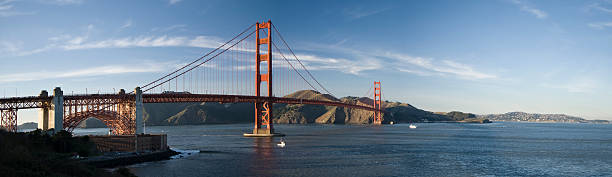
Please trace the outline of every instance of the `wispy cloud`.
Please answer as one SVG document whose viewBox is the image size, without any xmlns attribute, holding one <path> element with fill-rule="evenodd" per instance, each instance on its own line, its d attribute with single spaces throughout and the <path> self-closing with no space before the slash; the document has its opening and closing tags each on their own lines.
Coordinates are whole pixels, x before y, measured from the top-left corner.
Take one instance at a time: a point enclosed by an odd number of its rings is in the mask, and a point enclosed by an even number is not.
<svg viewBox="0 0 612 177">
<path fill-rule="evenodd" d="M 180 37 L 171 37 L 164 35 L 162 36 L 148 36 L 128 37 L 116 39 L 112 39 L 73 44 L 69 44 L 61 46 L 65 50 L 91 49 L 102 48 L 118 48 L 141 47 L 194 47 L 211 48 L 215 48 L 221 45 L 220 39 L 215 37 L 207 36 L 196 36 L 195 38 L 178 36 Z"/>
<path fill-rule="evenodd" d="M 591 4 L 587 6 L 587 10 L 593 9 L 598 10 L 603 12 L 612 13 L 612 8 L 605 7 L 603 6 L 599 3 L 595 3 Z"/>
<path fill-rule="evenodd" d="M 335 45 L 317 44 L 310 44 L 304 49 L 315 52 L 321 50 L 347 56 L 350 60 L 346 63 L 356 64 L 354 63 L 360 64 L 357 66 L 345 65 L 347 66 L 356 67 L 351 74 L 359 74 L 364 71 L 382 69 L 389 71 L 395 71 L 413 74 L 421 76 L 450 76 L 468 80 L 491 79 L 498 79 L 497 75 L 478 71 L 471 66 L 467 64 L 460 63 L 452 60 L 438 60 L 431 58 L 421 57 L 417 57 L 407 54 L 390 51 L 380 50 L 370 50 L 366 51 L 348 48 Z M 334 61 L 323 57 L 319 57 L 324 60 Z"/>
<path fill-rule="evenodd" d="M 0 2 L 0 10 L 8 10 L 12 8 L 14 6 L 12 5 L 7 3 L 11 1 L 2 1 L 4 2 Z"/>
<path fill-rule="evenodd" d="M 183 0 L 168 0 L 168 3 L 172 5 L 182 1 Z"/>
<path fill-rule="evenodd" d="M 15 2 L 15 0 L 0 0 L 0 17 L 8 17 L 15 16 L 28 15 L 32 15 L 36 14 L 36 12 L 30 11 L 29 12 L 19 11 L 15 10 L 13 2 Z"/>
<path fill-rule="evenodd" d="M 41 2 L 54 4 L 57 5 L 70 5 L 81 4 L 85 1 L 83 0 L 43 0 L 45 1 L 41 1 Z"/>
<path fill-rule="evenodd" d="M 546 19 L 548 16 L 549 15 L 545 12 L 541 10 L 530 6 L 523 2 L 519 0 L 512 0 L 511 2 L 519 6 L 521 10 L 532 14 L 536 16 L 537 18 L 542 19 Z"/>
<path fill-rule="evenodd" d="M 434 73 L 423 71 L 415 70 L 400 68 L 394 68 L 397 70 L 401 72 L 409 73 L 414 74 L 421 76 L 430 76 L 435 75 Z"/>
<path fill-rule="evenodd" d="M 190 47 L 215 48 L 221 45 L 221 39 L 213 36 L 188 36 L 171 36 L 165 35 L 157 36 L 153 35 L 145 36 L 138 36 L 106 39 L 102 40 L 90 40 L 90 33 L 94 30 L 94 26 L 90 24 L 91 25 L 87 25 L 85 34 L 76 36 L 68 35 L 66 34 L 48 38 L 51 42 L 51 43 L 39 48 L 31 49 L 22 49 L 22 43 L 18 42 L 0 41 L 0 55 L 9 56 L 26 56 L 55 49 L 64 50 L 100 49 L 105 48 L 121 48 L 144 47 Z M 131 25 L 131 20 L 128 20 L 123 27 Z M 173 26 L 172 29 L 180 28 L 180 26 Z"/>
<path fill-rule="evenodd" d="M 365 71 L 375 70 L 385 68 L 389 68 L 396 71 L 416 74 L 422 76 L 454 76 L 463 79 L 493 79 L 498 77 L 495 75 L 477 71 L 471 66 L 451 60 L 436 60 L 432 58 L 419 57 L 415 57 L 405 54 L 386 51 L 372 51 L 368 52 L 342 47 L 337 44 L 332 45 L 316 44 L 323 48 L 315 49 L 315 53 L 309 52 L 297 52 L 296 55 L 306 66 L 309 70 L 332 70 L 350 74 L 359 75 Z M 20 43 L 12 43 L 4 41 L 0 41 L 0 52 L 20 56 L 30 55 L 54 49 L 69 51 L 74 50 L 116 48 L 153 47 L 186 47 L 215 48 L 222 45 L 223 39 L 212 36 L 171 36 L 165 35 L 157 36 L 153 35 L 145 36 L 137 36 L 96 40 L 90 40 L 89 33 L 94 29 L 93 25 L 88 25 L 86 34 L 80 36 L 62 35 L 50 38 L 49 39 L 52 43 L 41 48 L 30 50 L 22 50 Z M 319 49 L 338 54 L 343 57 L 332 57 L 319 55 L 315 54 Z M 283 51 L 285 57 L 292 58 L 287 51 Z M 275 52 L 275 57 L 281 59 L 277 52 Z M 174 25 L 173 29 L 182 27 Z M 248 53 L 253 51 L 244 50 Z"/>
<path fill-rule="evenodd" d="M 565 90 L 570 93 L 592 93 L 597 89 L 600 87 L 600 81 L 597 80 L 593 78 L 588 78 L 584 77 L 586 78 L 572 78 L 567 81 L 568 82 L 556 84 L 544 83 L 540 84 L 541 86 L 556 89 L 561 89 Z"/>
<path fill-rule="evenodd" d="M 144 64 L 136 65 L 115 65 L 101 66 L 89 68 L 75 70 L 61 71 L 42 71 L 21 73 L 7 74 L 0 75 L 0 83 L 29 81 L 40 80 L 63 78 L 69 78 L 99 76 L 119 74 L 130 73 L 137 73 L 156 72 L 165 71 L 169 69 L 170 63 L 157 63 L 149 62 Z"/>
<path fill-rule="evenodd" d="M 346 8 L 343 10 L 343 14 L 344 14 L 348 17 L 353 20 L 362 18 L 380 13 L 385 11 L 389 9 L 390 8 L 384 8 L 374 9 L 370 7 L 366 8 L 360 7 L 355 7 L 353 8 Z"/>
<path fill-rule="evenodd" d="M 133 19 L 130 19 L 126 20 L 122 26 L 121 25 L 120 29 L 123 29 L 131 27 L 133 23 L 132 20 Z"/>
<path fill-rule="evenodd" d="M 185 29 L 184 28 L 188 26 L 184 24 L 175 24 L 177 25 L 173 25 L 166 27 L 160 27 L 152 28 L 151 31 L 154 32 L 160 32 L 177 31 L 185 31 Z"/>
<path fill-rule="evenodd" d="M 612 22 L 600 22 L 596 23 L 589 23 L 588 26 L 592 28 L 598 29 L 602 29 L 612 27 Z"/>
<path fill-rule="evenodd" d="M 309 70 L 333 70 L 351 74 L 358 75 L 363 71 L 379 69 L 382 68 L 382 64 L 375 60 L 351 60 L 343 58 L 335 58 L 323 57 L 311 54 L 297 54 L 296 56 L 304 63 Z"/>
<path fill-rule="evenodd" d="M 496 75 L 490 74 L 485 73 L 474 70 L 471 66 L 453 61 L 449 60 L 444 60 L 438 61 L 432 58 L 414 57 L 409 55 L 389 52 L 385 52 L 378 55 L 384 56 L 388 58 L 398 61 L 393 63 L 397 68 L 402 66 L 416 69 L 412 69 L 400 68 L 399 71 L 413 73 L 420 75 L 434 75 L 432 74 L 424 74 L 427 73 L 434 73 L 437 75 L 450 75 L 458 77 L 464 79 L 472 80 L 481 79 L 493 79 L 498 77 Z M 414 70 L 419 69 L 421 70 Z"/>
</svg>

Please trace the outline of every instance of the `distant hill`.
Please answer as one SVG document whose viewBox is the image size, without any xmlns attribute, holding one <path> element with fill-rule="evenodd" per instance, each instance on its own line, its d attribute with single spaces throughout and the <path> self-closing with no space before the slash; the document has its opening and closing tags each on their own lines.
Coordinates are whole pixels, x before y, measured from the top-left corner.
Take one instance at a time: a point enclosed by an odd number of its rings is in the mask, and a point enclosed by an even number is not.
<svg viewBox="0 0 612 177">
<path fill-rule="evenodd" d="M 610 123 L 606 120 L 587 120 L 583 118 L 579 117 L 562 114 L 539 114 L 535 113 L 515 112 L 509 112 L 502 114 L 494 114 L 480 115 L 477 117 L 489 119 L 495 121 L 515 121 L 538 122 L 550 122 L 571 123 Z"/>
<path fill-rule="evenodd" d="M 20 125 L 18 125 L 18 129 L 20 130 L 27 129 L 36 129 L 38 128 L 38 124 L 35 122 L 27 122 L 25 123 L 24 123 Z"/>
<path fill-rule="evenodd" d="M 144 118 L 147 125 L 176 125 L 199 124 L 247 123 L 253 122 L 254 108 L 253 103 L 230 103 L 224 104 L 209 102 L 207 103 L 156 103 L 144 105 Z M 273 104 L 273 122 L 284 124 L 305 124 L 309 123 L 330 124 L 367 124 L 371 123 L 373 116 L 372 112 L 363 110 L 333 106 L 294 104 Z M 438 114 L 413 107 L 409 104 L 396 102 L 382 102 L 386 112 L 383 118 L 385 123 L 392 121 L 396 123 L 422 122 L 427 121 L 454 121 L 460 119 L 449 116 Z M 290 94 L 284 97 L 294 98 L 309 99 L 329 101 L 338 101 L 361 105 L 372 105 L 373 99 L 362 97 L 345 97 L 339 99 L 327 94 L 323 94 L 312 90 L 302 90 Z"/>
<path fill-rule="evenodd" d="M 442 112 L 438 112 L 435 114 L 440 114 L 445 115 L 451 118 L 453 120 L 451 121 L 461 122 L 480 123 L 491 123 L 491 121 L 489 119 L 485 118 L 480 118 L 476 115 L 471 113 L 465 113 L 457 111 L 453 111 L 451 112 L 446 113 Z"/>
<path fill-rule="evenodd" d="M 80 122 L 77 126 L 79 128 L 104 128 L 108 127 L 104 124 L 104 122 L 98 119 L 94 118 L 89 118 L 85 120 Z"/>
</svg>

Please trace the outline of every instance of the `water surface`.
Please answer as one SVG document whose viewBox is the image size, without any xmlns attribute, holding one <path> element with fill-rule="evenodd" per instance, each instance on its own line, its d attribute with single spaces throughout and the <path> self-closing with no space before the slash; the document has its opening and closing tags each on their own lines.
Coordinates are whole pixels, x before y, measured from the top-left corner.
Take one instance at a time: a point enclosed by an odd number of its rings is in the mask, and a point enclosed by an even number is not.
<svg viewBox="0 0 612 177">
<path fill-rule="evenodd" d="M 376 126 L 334 125 L 275 125 L 276 129 L 286 134 L 287 147 L 278 149 L 275 145 L 280 139 L 254 138 L 243 137 L 241 133 L 250 131 L 252 124 L 178 126 L 165 126 L 147 127 L 148 133 L 168 133 L 168 144 L 173 148 L 184 150 L 201 150 L 207 153 L 197 153 L 181 158 L 163 161 L 145 163 L 128 166 L 137 176 L 342 176 L 593 176 L 612 176 L 612 125 L 604 124 L 508 123 L 501 122 L 488 124 L 430 123 L 418 124 L 418 129 L 410 129 L 407 124 Z M 104 133 L 106 129 L 83 129 L 75 131 L 78 134 Z"/>
</svg>

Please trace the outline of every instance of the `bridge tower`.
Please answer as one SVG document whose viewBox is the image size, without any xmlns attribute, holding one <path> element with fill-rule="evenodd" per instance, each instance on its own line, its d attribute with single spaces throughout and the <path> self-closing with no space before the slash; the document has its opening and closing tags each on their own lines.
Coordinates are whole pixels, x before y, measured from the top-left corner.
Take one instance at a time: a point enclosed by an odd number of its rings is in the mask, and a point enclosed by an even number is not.
<svg viewBox="0 0 612 177">
<path fill-rule="evenodd" d="M 256 52 L 255 81 L 256 95 L 259 100 L 255 102 L 255 125 L 252 134 L 243 134 L 246 136 L 277 136 L 280 134 L 275 134 L 272 121 L 272 103 L 270 99 L 262 99 L 261 91 L 262 83 L 265 87 L 267 92 L 265 96 L 269 98 L 273 97 L 272 86 L 272 24 L 270 20 L 266 21 L 268 22 L 256 23 L 256 47 L 255 54 Z M 265 35 L 260 34 L 262 31 Z"/>
<path fill-rule="evenodd" d="M 382 98 L 381 83 L 379 80 L 378 82 L 374 81 L 374 101 L 373 106 L 376 110 L 374 113 L 373 125 L 374 124 L 378 125 L 382 124 Z"/>
<path fill-rule="evenodd" d="M 261 90 L 262 84 L 264 81 L 267 89 L 267 96 L 272 98 L 272 61 L 271 59 L 272 55 L 271 48 L 272 50 L 271 41 L 271 23 L 269 20 L 268 22 L 258 23 L 256 25 L 256 62 L 255 71 L 256 81 L 255 85 L 256 91 L 256 96 L 261 99 Z M 268 100 L 261 102 L 255 102 L 255 124 L 253 134 L 273 134 L 274 132 L 273 125 L 271 121 L 272 108 L 272 104 Z M 261 66 L 264 61 L 267 67 L 263 68 L 266 69 L 265 73 L 263 72 Z M 260 32 L 267 32 L 266 37 L 261 38 Z M 263 44 L 267 50 L 264 54 L 261 51 Z"/>
</svg>

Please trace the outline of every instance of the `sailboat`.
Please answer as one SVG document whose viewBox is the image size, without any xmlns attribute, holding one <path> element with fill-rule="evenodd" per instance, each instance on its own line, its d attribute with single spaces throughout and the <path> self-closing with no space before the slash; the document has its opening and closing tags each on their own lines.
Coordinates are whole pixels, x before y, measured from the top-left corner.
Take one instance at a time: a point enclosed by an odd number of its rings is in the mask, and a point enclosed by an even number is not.
<svg viewBox="0 0 612 177">
<path fill-rule="evenodd" d="M 281 136 L 281 139 L 279 143 L 278 142 L 277 146 L 283 148 L 285 147 L 285 142 L 283 138 Z"/>
</svg>

